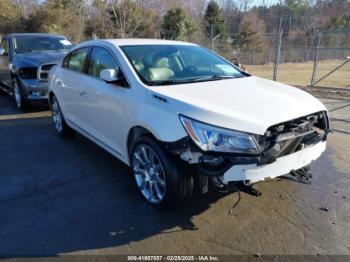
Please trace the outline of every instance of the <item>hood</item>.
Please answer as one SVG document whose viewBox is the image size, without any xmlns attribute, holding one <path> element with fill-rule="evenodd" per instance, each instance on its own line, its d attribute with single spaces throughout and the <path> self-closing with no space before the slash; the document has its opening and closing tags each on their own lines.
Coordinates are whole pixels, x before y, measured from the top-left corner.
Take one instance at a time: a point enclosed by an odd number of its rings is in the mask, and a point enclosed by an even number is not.
<svg viewBox="0 0 350 262">
<path fill-rule="evenodd" d="M 13 63 L 18 67 L 37 67 L 41 64 L 43 63 L 54 62 L 59 62 L 64 57 L 67 52 L 57 51 L 42 51 L 40 52 L 32 52 L 15 54 Z"/>
<path fill-rule="evenodd" d="M 253 76 L 241 78 L 214 81 L 168 86 L 151 86 L 147 88 L 157 93 L 167 99 L 169 106 L 178 113 L 206 123 L 226 128 L 257 134 L 263 135 L 270 126 L 320 111 L 326 110 L 325 106 L 317 99 L 308 93 L 297 88 L 276 82 L 260 78 Z"/>
</svg>

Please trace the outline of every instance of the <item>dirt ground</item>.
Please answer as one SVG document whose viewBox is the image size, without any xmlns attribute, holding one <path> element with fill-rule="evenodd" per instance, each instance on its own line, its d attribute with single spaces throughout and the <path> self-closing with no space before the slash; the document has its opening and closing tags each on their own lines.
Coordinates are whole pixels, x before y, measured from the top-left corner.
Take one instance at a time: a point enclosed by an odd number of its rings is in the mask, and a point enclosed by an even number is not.
<svg viewBox="0 0 350 262">
<path fill-rule="evenodd" d="M 212 192 L 202 197 L 194 198 L 179 209 L 168 212 L 160 211 L 149 207 L 138 193 L 128 168 L 119 161 L 80 135 L 66 139 L 59 138 L 54 131 L 48 111 L 30 111 L 31 115 L 21 114 L 15 110 L 9 97 L 0 95 L 0 255 L 23 256 L 70 254 L 214 254 L 278 255 L 295 254 L 303 255 L 350 254 L 350 99 L 321 99 L 331 112 L 331 123 L 334 133 L 330 135 L 327 150 L 312 166 L 313 179 L 310 185 L 296 182 L 288 176 L 255 185 L 263 194 L 258 198 L 241 192 L 224 195 Z M 240 193 L 241 201 L 229 214 L 232 206 L 238 199 Z"/>
</svg>

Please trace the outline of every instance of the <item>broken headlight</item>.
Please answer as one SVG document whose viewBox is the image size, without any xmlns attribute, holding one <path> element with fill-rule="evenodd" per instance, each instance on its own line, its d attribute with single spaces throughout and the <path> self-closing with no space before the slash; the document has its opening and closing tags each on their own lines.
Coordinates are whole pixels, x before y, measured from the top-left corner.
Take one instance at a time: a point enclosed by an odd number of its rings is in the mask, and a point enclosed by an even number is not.
<svg viewBox="0 0 350 262">
<path fill-rule="evenodd" d="M 204 151 L 209 151 L 229 153 L 257 154 L 261 151 L 258 143 L 259 139 L 258 135 L 250 134 L 243 132 L 227 129 L 214 126 L 197 121 L 184 116 L 180 115 L 180 118 L 183 125 L 188 134 L 195 143 Z"/>
</svg>

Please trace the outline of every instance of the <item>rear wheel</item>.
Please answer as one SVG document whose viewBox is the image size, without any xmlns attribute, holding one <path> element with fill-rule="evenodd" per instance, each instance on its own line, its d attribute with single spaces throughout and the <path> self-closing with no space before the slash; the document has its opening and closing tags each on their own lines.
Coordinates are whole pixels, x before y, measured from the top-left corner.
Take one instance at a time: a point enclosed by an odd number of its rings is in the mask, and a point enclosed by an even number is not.
<svg viewBox="0 0 350 262">
<path fill-rule="evenodd" d="M 57 98 L 54 95 L 51 99 L 51 103 L 52 117 L 55 129 L 60 136 L 66 136 L 71 134 L 75 132 L 69 127 L 65 121 L 63 114 L 58 102 Z"/>
<path fill-rule="evenodd" d="M 17 108 L 22 111 L 26 109 L 28 106 L 28 104 L 25 98 L 22 86 L 21 85 L 17 78 L 14 78 L 13 81 L 13 91 L 15 103 Z"/>
<path fill-rule="evenodd" d="M 191 197 L 193 189 L 193 177 L 185 171 L 180 165 L 175 165 L 175 161 L 171 159 L 169 155 L 153 138 L 146 136 L 137 138 L 132 149 L 131 159 L 134 177 L 137 185 L 144 198 L 153 206 L 163 208 L 169 208 L 177 205 L 178 204 Z"/>
</svg>

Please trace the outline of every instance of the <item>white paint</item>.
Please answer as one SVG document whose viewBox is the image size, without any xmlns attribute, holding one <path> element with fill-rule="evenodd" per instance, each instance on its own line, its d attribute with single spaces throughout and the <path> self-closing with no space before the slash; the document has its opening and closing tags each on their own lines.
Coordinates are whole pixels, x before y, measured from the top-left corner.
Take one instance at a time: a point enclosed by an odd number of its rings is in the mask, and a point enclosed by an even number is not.
<svg viewBox="0 0 350 262">
<path fill-rule="evenodd" d="M 118 46 L 123 45 L 168 44 L 185 45 L 195 45 L 188 43 L 160 40 L 130 39 L 121 39 L 117 40 L 98 40 L 88 41 L 78 45 L 74 49 L 91 45 L 104 47 L 110 50 L 112 55 L 117 59 L 130 85 L 130 89 L 106 83 L 102 80 L 88 75 L 67 70 L 58 66 L 50 71 L 50 91 L 56 95 L 68 124 L 91 139 L 129 165 L 127 142 L 129 131 L 136 126 L 141 126 L 147 129 L 160 141 L 169 142 L 177 141 L 187 135 L 179 119 L 179 113 L 212 125 L 262 135 L 272 125 L 320 111 L 326 109 L 322 103 L 311 95 L 296 88 L 279 83 L 266 80 L 253 76 L 244 78 L 224 80 L 169 86 L 147 86 L 142 83 L 129 62 Z M 226 181 L 247 178 L 254 179 L 256 171 L 256 178 L 260 179 L 266 176 L 277 176 L 298 168 L 316 158 L 323 152 L 325 144 L 314 146 L 312 153 L 305 149 L 287 157 L 285 161 L 279 160 L 263 169 L 248 167 L 250 171 L 242 173 L 242 166 L 232 168 L 226 175 Z M 154 98 L 154 94 L 165 98 L 167 102 Z"/>
<path fill-rule="evenodd" d="M 249 180 L 253 183 L 269 178 L 273 178 L 284 175 L 290 173 L 293 169 L 296 170 L 310 164 L 313 161 L 320 157 L 321 153 L 325 151 L 326 147 L 326 142 L 320 142 L 317 144 L 312 146 L 288 155 L 278 158 L 273 163 L 261 166 L 257 166 L 256 164 L 248 165 L 238 165 L 234 166 L 227 171 L 223 176 L 223 182 L 226 183 L 230 181 L 234 181 Z"/>
</svg>

